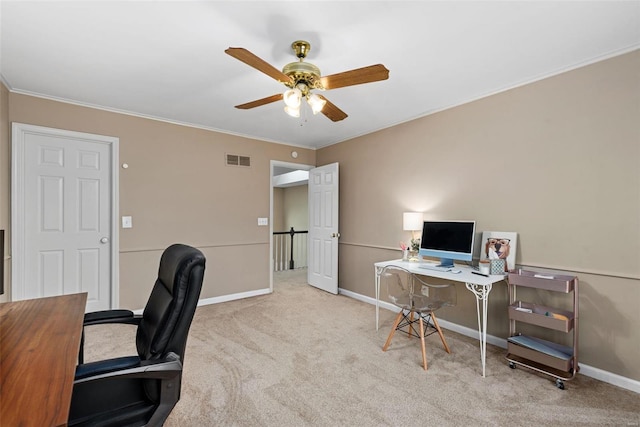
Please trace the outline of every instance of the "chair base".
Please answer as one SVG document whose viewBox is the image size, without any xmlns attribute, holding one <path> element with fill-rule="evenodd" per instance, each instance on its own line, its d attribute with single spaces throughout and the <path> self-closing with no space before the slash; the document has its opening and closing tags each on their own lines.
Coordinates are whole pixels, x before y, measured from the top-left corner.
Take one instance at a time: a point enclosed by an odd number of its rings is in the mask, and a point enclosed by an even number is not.
<svg viewBox="0 0 640 427">
<path fill-rule="evenodd" d="M 446 352 L 451 353 L 450 349 L 446 341 L 442 331 L 433 312 L 429 312 L 423 313 L 412 311 L 405 312 L 405 310 L 401 310 L 396 317 L 394 324 L 386 341 L 382 349 L 383 351 L 387 350 L 396 331 L 404 332 L 409 338 L 416 337 L 421 339 L 421 344 L 423 367 L 427 371 L 427 362 L 426 355 L 425 338 L 430 335 L 437 332 L 440 337 Z M 414 323 L 419 323 L 419 333 L 416 329 Z M 429 327 L 434 328 L 429 333 Z M 417 318 L 414 319 L 414 314 L 417 314 Z M 430 319 L 433 323 L 433 325 L 430 324 Z"/>
</svg>

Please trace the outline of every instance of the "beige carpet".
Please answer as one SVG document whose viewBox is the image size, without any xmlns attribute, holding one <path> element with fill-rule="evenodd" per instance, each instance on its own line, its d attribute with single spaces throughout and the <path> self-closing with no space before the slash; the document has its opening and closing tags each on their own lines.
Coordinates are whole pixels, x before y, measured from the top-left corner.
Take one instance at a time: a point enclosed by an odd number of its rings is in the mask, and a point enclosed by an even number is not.
<svg viewBox="0 0 640 427">
<path fill-rule="evenodd" d="M 640 395 L 581 375 L 565 383 L 566 390 L 558 390 L 550 377 L 519 368 L 513 370 L 508 367 L 503 349 L 489 345 L 487 351 L 487 378 L 480 377 L 479 347 L 476 340 L 444 330 L 452 355 L 445 352 L 436 333 L 427 339 L 428 372 L 422 369 L 419 340 L 397 334 L 387 353 L 381 351 L 394 317 L 392 312 L 381 310 L 381 329 L 375 331 L 375 307 L 343 296 L 335 296 L 306 285 L 306 270 L 296 270 L 275 274 L 274 294 L 197 308 L 187 345 L 181 398 L 165 426 L 420 426 L 593 425 L 640 426 Z M 134 354 L 133 332 L 128 326 L 99 326 L 87 333 L 87 359 L 92 360 L 107 347 L 111 354 Z"/>
</svg>

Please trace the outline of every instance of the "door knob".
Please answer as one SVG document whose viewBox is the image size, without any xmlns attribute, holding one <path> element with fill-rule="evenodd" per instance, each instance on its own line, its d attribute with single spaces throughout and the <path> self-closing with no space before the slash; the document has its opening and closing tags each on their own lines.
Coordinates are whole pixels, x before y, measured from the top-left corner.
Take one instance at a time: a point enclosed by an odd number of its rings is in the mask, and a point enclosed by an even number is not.
<svg viewBox="0 0 640 427">
<path fill-rule="evenodd" d="M 338 238 L 340 237 L 340 233 L 332 233 L 331 236 L 333 238 Z"/>
<path fill-rule="evenodd" d="M 104 237 L 100 239 L 100 243 L 105 244 L 109 242 L 109 241 L 108 237 Z"/>
</svg>

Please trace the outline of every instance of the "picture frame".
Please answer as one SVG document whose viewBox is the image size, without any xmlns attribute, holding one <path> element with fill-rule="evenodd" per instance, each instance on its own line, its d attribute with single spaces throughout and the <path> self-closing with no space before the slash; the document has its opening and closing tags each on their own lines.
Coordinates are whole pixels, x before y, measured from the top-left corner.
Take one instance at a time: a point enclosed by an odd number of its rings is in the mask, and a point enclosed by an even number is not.
<svg viewBox="0 0 640 427">
<path fill-rule="evenodd" d="M 482 239 L 480 247 L 480 260 L 485 260 L 493 258 L 505 259 L 506 263 L 505 268 L 505 272 L 515 268 L 516 264 L 517 242 L 517 232 L 483 231 L 482 235 Z"/>
</svg>

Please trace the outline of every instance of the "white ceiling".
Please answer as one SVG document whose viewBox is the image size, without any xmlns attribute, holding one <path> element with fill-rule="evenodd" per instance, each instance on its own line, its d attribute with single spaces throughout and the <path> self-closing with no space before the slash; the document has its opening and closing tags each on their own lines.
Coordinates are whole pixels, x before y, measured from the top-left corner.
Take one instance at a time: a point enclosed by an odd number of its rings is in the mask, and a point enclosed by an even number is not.
<svg viewBox="0 0 640 427">
<path fill-rule="evenodd" d="M 587 64 L 640 48 L 640 1 L 343 1 L 337 2 L 211 1 L 201 2 L 179 1 L 41 1 L 0 1 L 0 75 L 11 91 L 45 97 L 302 147 L 319 148 L 394 125 Z M 279 69 L 296 59 L 289 45 L 300 38 L 312 43 L 307 61 L 318 66 L 324 76 L 382 62 L 390 71 L 389 80 L 327 91 L 323 94 L 350 117 L 335 123 L 320 114 L 314 117 L 308 109 L 299 120 L 285 115 L 281 101 L 249 110 L 237 110 L 233 106 L 275 94 L 286 89 L 278 82 L 224 53 L 227 47 L 244 47 Z"/>
</svg>

